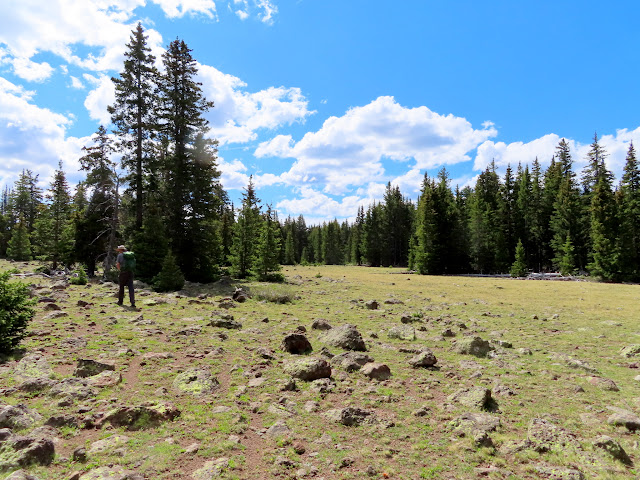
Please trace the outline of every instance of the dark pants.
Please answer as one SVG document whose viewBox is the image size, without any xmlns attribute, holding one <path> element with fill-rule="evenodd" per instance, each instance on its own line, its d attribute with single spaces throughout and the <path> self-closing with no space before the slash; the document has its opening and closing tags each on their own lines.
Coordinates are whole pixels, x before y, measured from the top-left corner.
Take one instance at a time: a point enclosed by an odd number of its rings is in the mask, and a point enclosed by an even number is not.
<svg viewBox="0 0 640 480">
<path fill-rule="evenodd" d="M 128 271 L 124 271 L 119 273 L 119 282 L 118 303 L 121 304 L 123 303 L 124 293 L 124 289 L 126 285 L 128 287 L 129 295 L 129 299 L 132 306 L 135 306 L 135 299 L 133 282 L 134 278 L 133 272 Z"/>
</svg>

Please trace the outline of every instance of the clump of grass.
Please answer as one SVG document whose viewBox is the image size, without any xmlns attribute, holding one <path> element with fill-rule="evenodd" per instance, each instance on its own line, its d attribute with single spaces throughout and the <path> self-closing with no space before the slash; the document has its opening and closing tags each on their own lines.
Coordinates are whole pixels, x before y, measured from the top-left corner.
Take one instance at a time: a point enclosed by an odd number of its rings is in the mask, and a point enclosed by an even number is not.
<svg viewBox="0 0 640 480">
<path fill-rule="evenodd" d="M 269 285 L 267 286 L 257 286 L 251 288 L 251 296 L 258 300 L 264 300 L 273 303 L 282 304 L 293 303 L 296 298 L 295 292 L 290 287 L 279 285 Z"/>
</svg>

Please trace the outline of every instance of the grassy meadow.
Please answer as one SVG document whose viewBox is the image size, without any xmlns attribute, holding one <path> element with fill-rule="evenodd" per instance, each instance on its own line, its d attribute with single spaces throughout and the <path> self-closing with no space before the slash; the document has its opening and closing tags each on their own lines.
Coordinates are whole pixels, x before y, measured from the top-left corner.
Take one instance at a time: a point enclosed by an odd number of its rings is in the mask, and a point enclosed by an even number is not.
<svg viewBox="0 0 640 480">
<path fill-rule="evenodd" d="M 15 278 L 37 286 L 36 297 L 52 296 L 66 315 L 51 319 L 40 302 L 21 352 L 0 364 L 0 397 L 4 403 L 37 409 L 44 420 L 55 415 L 98 415 L 118 405 L 138 405 L 148 401 L 170 402 L 182 412 L 175 420 L 134 431 L 106 424 L 98 428 L 58 427 L 54 464 L 29 467 L 29 472 L 42 480 L 64 479 L 76 471 L 81 473 L 116 464 L 150 479 L 214 478 L 197 472 L 209 461 L 218 461 L 215 478 L 240 479 L 294 478 L 355 479 L 580 478 L 607 479 L 638 478 L 640 457 L 637 433 L 607 423 L 613 407 L 640 413 L 640 384 L 634 358 L 621 357 L 620 348 L 640 342 L 640 286 L 585 282 L 533 281 L 493 278 L 418 276 L 399 269 L 344 266 L 285 266 L 286 284 L 275 285 L 236 281 L 188 286 L 176 295 L 137 289 L 139 311 L 116 306 L 116 285 L 96 283 L 51 291 L 52 280 L 37 276 Z M 317 357 L 325 346 L 332 355 L 344 352 L 323 342 L 324 332 L 310 328 L 316 319 L 324 319 L 334 327 L 347 323 L 356 325 L 367 345 L 367 354 L 390 367 L 392 378 L 380 382 L 333 366 L 333 386 L 326 388 L 297 379 L 295 390 L 286 389 L 285 365 L 299 357 L 280 350 L 282 338 L 299 327 L 303 327 Z M 45 355 L 58 381 L 71 376 L 79 358 L 112 362 L 123 382 L 97 390 L 95 396 L 63 403 L 44 392 L 23 392 L 13 372 L 22 355 L 38 351 Z M 501 421 L 489 443 L 479 444 L 453 427 L 457 418 L 475 410 L 452 399 L 458 390 L 480 386 L 491 389 L 494 406 L 488 413 Z M 198 397 L 175 390 L 172 383 L 177 374 L 193 366 L 208 368 L 221 385 L 214 393 Z M 533 418 L 545 420 L 573 438 L 569 447 L 560 447 L 551 440 L 547 450 L 523 447 Z M 379 422 L 349 427 L 329 421 L 324 412 L 350 406 L 373 412 Z M 496 346 L 494 354 L 481 358 L 456 352 L 453 344 L 468 336 L 478 336 Z M 80 447 L 90 450 L 97 441 L 115 436 L 127 437 L 112 448 L 91 452 L 85 462 L 73 461 L 72 452 Z M 630 462 L 620 462 L 592 441 L 603 434 L 613 438 L 627 452 Z M 406 362 L 425 346 L 437 356 L 437 368 L 413 368 Z M 388 331 L 405 317 L 415 329 L 415 339 L 389 338 Z M 226 310 L 219 303 L 236 288 L 244 287 L 253 297 Z M 243 326 L 239 331 L 208 326 L 221 313 L 229 313 Z M 16 268 L 21 272 L 32 272 L 37 264 L 1 262 L 0 269 Z M 270 437 L 266 430 L 277 422 L 286 423 L 289 433 Z M 611 380 L 620 390 L 602 389 L 593 377 Z M 372 310 L 365 305 L 375 299 L 380 308 Z M 260 355 L 263 348 L 271 350 L 273 359 Z M 87 341 L 70 343 L 76 337 Z"/>
</svg>

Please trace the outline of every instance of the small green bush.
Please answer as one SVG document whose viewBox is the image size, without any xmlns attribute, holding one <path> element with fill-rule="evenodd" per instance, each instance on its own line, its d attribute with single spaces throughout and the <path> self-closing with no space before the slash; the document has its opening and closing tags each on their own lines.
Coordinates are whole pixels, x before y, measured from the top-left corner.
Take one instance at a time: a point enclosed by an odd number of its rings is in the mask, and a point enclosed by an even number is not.
<svg viewBox="0 0 640 480">
<path fill-rule="evenodd" d="M 70 278 L 70 283 L 74 285 L 86 285 L 88 281 L 88 277 L 85 270 L 84 266 L 81 266 L 81 267 L 74 271 L 74 275 Z"/>
<path fill-rule="evenodd" d="M 154 289 L 159 292 L 177 291 L 183 288 L 185 281 L 184 275 L 177 264 L 175 257 L 169 252 L 165 257 L 163 262 L 161 271 L 153 279 Z"/>
<path fill-rule="evenodd" d="M 18 282 L 9 282 L 10 272 L 0 273 L 0 353 L 9 354 L 20 342 L 25 337 L 28 324 L 36 313 L 32 307 L 36 301 L 30 298 L 29 290 L 26 285 Z"/>
</svg>

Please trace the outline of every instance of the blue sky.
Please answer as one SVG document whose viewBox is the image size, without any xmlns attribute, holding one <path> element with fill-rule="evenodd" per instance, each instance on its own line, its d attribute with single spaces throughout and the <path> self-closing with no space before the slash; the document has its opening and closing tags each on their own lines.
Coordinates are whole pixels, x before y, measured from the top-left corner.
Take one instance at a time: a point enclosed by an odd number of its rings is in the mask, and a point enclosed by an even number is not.
<svg viewBox="0 0 640 480">
<path fill-rule="evenodd" d="M 578 172 L 596 131 L 609 154 L 607 161 L 619 180 L 629 142 L 640 144 L 639 31 L 636 24 L 640 8 L 635 1 L 454 1 L 408 0 L 404 2 L 342 0 L 6 0 L 0 3 L 0 184 L 12 184 L 24 167 L 36 172 L 45 188 L 60 159 L 72 184 L 81 178 L 77 160 L 100 123 L 109 123 L 106 108 L 114 99 L 111 78 L 122 69 L 124 46 L 138 21 L 142 22 L 158 59 L 165 45 L 177 37 L 186 41 L 199 65 L 205 95 L 217 105 L 207 115 L 211 123 L 209 135 L 220 140 L 219 161 L 223 184 L 236 204 L 252 174 L 263 204 L 271 203 L 282 217 L 304 215 L 308 223 L 355 217 L 357 207 L 380 199 L 387 182 L 398 185 L 406 196 L 416 199 L 423 174 L 435 175 L 444 165 L 456 185 L 473 184 L 475 178 L 493 158 L 502 173 L 507 164 L 529 163 L 537 156 L 546 167 L 560 138 L 568 138 Z"/>
</svg>

